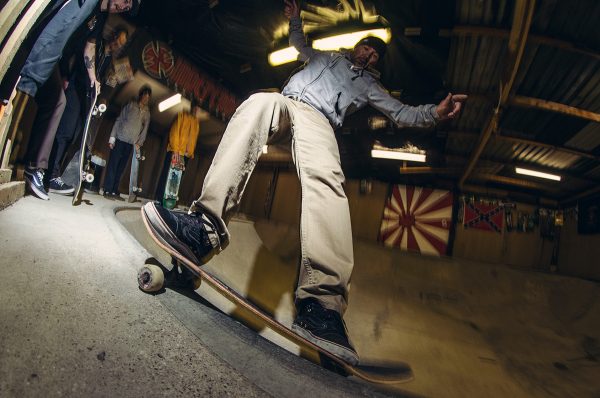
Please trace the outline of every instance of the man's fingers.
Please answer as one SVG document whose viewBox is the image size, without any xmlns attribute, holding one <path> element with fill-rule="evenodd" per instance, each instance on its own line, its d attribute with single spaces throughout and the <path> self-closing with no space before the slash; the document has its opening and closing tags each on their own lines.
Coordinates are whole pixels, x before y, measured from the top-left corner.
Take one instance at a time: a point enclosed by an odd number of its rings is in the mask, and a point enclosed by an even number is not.
<svg viewBox="0 0 600 398">
<path fill-rule="evenodd" d="M 452 95 L 452 100 L 456 102 L 463 102 L 467 100 L 468 98 L 468 96 L 463 94 Z"/>
</svg>

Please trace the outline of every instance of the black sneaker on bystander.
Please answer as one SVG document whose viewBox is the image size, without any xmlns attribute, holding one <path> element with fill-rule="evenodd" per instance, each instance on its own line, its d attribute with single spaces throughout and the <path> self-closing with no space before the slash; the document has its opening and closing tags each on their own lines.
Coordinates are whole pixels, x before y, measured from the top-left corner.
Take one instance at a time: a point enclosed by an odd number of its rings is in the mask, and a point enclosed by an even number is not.
<svg viewBox="0 0 600 398">
<path fill-rule="evenodd" d="M 71 186 L 64 182 L 61 177 L 58 177 L 51 179 L 49 185 L 49 192 L 56 193 L 63 195 L 70 196 L 74 194 L 74 187 Z"/>
<path fill-rule="evenodd" d="M 47 194 L 43 183 L 44 179 L 44 170 L 30 167 L 26 167 L 24 173 L 25 177 L 27 181 L 27 185 L 32 192 L 39 198 L 45 200 L 49 200 L 48 192 Z"/>
</svg>

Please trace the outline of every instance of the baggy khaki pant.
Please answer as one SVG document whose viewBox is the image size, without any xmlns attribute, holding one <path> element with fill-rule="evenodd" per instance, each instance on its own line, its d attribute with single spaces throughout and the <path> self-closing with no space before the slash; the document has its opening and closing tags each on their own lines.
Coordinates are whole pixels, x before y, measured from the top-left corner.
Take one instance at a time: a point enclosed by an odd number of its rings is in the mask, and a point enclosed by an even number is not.
<svg viewBox="0 0 600 398">
<path fill-rule="evenodd" d="M 245 187 L 265 144 L 284 145 L 290 148 L 300 182 L 302 195 L 300 231 L 301 245 L 301 259 L 296 300 L 314 297 L 327 308 L 336 310 L 343 314 L 346 308 L 349 285 L 353 264 L 353 251 L 349 205 L 343 188 L 344 177 L 341 167 L 338 147 L 333 130 L 328 121 L 321 113 L 310 106 L 277 93 L 259 93 L 251 96 L 236 111 L 227 127 L 204 182 L 201 195 L 191 210 L 202 208 L 208 211 L 220 221 L 220 228 L 227 234 L 226 224 L 232 212 L 239 204 Z"/>
</svg>

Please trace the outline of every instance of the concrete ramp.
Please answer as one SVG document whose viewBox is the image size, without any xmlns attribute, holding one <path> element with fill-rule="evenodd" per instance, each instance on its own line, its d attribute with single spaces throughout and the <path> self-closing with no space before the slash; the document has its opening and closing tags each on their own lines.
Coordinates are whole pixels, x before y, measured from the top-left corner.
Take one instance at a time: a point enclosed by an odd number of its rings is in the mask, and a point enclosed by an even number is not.
<svg viewBox="0 0 600 398">
<path fill-rule="evenodd" d="M 362 359 L 369 362 L 405 361 L 411 364 L 415 373 L 415 381 L 400 386 L 397 390 L 421 395 L 454 397 L 475 396 L 501 397 L 600 396 L 600 326 L 599 285 L 593 282 L 453 259 L 441 259 L 408 254 L 356 240 L 354 247 L 356 263 L 352 281 L 349 306 L 345 318 L 353 341 Z M 233 220 L 229 226 L 232 237 L 229 247 L 206 266 L 220 278 L 284 324 L 291 325 L 293 317 L 293 298 L 300 246 L 296 227 L 274 223 Z M 225 312 L 230 314 L 287 350 L 298 354 L 298 348 L 243 313 L 208 287 L 201 286 L 198 293 Z M 164 264 L 169 264 L 169 257 L 151 242 L 137 209 L 118 212 L 118 218 L 146 249 Z"/>
</svg>

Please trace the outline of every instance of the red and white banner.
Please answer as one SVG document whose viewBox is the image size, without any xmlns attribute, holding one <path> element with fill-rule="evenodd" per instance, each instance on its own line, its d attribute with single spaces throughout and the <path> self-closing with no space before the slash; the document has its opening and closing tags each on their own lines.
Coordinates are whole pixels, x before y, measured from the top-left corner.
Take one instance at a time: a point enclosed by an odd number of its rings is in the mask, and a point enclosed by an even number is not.
<svg viewBox="0 0 600 398">
<path fill-rule="evenodd" d="M 504 225 L 504 205 L 488 204 L 473 202 L 466 202 L 465 200 L 464 207 L 463 224 L 465 228 L 474 228 L 489 231 L 493 231 L 501 233 Z"/>
<path fill-rule="evenodd" d="M 404 250 L 439 256 L 447 254 L 447 247 L 452 220 L 453 194 L 449 191 L 400 185 L 394 185 L 390 196 L 386 203 L 381 226 L 379 240 L 389 247 L 398 247 Z"/>
</svg>

